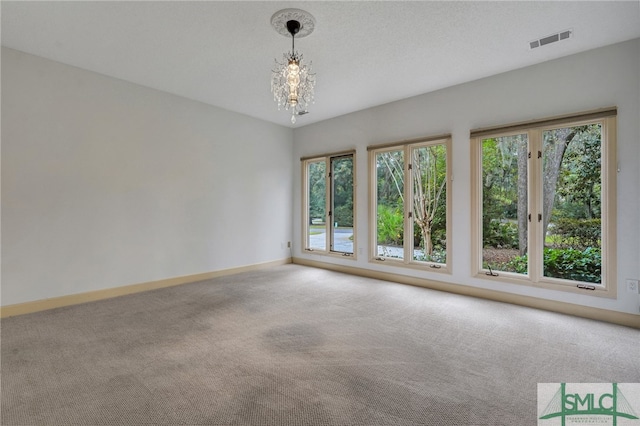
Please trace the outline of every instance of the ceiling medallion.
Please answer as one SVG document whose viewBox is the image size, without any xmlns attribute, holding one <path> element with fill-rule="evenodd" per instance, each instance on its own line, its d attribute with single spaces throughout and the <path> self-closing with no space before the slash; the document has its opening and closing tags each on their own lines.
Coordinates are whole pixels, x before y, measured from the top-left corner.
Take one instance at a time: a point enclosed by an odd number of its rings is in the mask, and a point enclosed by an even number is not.
<svg viewBox="0 0 640 426">
<path fill-rule="evenodd" d="M 307 12 L 299 9 L 290 8 L 288 9 L 284 9 L 277 12 L 271 17 L 271 26 L 280 34 L 287 37 L 291 36 L 286 26 L 287 22 L 292 20 L 300 22 L 300 29 L 296 36 L 298 38 L 302 38 L 307 36 L 313 32 L 315 28 L 315 18 Z"/>
</svg>

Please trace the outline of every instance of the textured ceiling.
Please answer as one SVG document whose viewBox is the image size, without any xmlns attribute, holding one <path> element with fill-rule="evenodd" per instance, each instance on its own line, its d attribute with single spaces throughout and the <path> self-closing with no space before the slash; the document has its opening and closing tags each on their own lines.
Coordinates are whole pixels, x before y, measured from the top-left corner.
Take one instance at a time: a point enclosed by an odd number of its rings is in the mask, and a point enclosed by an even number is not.
<svg viewBox="0 0 640 426">
<path fill-rule="evenodd" d="M 640 1 L 471 2 L 378 1 L 338 2 L 313 1 L 293 2 L 200 1 L 196 2 L 107 2 L 91 1 L 69 2 L 1 2 L 1 45 L 291 127 L 287 112 L 278 110 L 270 92 L 270 74 L 274 59 L 290 48 L 290 40 L 276 33 L 269 23 L 273 13 L 283 8 L 296 7 L 310 12 L 316 19 L 316 31 L 296 43 L 296 47 L 312 64 L 317 76 L 316 101 L 309 114 L 298 118 L 296 127 L 355 111 L 606 45 L 640 37 Z M 566 29 L 573 29 L 574 36 L 567 40 L 529 51 L 528 42 Z"/>
</svg>

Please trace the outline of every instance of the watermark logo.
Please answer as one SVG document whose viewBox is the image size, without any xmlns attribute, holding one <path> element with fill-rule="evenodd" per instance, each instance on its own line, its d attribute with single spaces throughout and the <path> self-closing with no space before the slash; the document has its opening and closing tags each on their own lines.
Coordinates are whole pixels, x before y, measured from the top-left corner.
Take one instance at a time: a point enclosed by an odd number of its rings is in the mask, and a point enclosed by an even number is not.
<svg viewBox="0 0 640 426">
<path fill-rule="evenodd" d="M 637 413 L 640 409 L 640 383 L 538 383 L 538 426 L 547 426 L 588 425 L 640 426 L 640 419 Z"/>
</svg>

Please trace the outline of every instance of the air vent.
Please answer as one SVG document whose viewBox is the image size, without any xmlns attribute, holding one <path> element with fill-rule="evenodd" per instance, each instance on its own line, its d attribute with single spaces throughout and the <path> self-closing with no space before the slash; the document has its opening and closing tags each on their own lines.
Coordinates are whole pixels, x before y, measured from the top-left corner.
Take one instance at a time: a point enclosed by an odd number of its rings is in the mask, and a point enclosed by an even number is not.
<svg viewBox="0 0 640 426">
<path fill-rule="evenodd" d="M 543 46 L 563 40 L 571 38 L 573 34 L 573 29 L 568 29 L 570 30 L 565 30 L 558 33 L 554 34 L 529 42 L 530 49 L 534 49 Z"/>
</svg>

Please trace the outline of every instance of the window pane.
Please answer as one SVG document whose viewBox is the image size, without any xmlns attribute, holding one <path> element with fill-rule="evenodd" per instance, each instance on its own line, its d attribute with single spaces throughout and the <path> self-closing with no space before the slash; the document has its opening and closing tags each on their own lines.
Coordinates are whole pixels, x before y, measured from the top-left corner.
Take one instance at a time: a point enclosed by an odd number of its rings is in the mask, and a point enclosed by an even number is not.
<svg viewBox="0 0 640 426">
<path fill-rule="evenodd" d="M 601 247 L 602 239 L 601 216 L 601 190 L 602 186 L 601 161 L 601 126 L 597 124 L 556 129 L 543 132 L 543 233 L 545 240 L 543 251 L 543 266 L 544 276 L 593 283 L 601 283 Z"/>
<path fill-rule="evenodd" d="M 319 250 L 326 250 L 326 226 L 325 222 L 326 218 L 326 164 L 324 160 L 309 163 L 307 172 L 309 193 L 308 196 L 309 203 L 308 208 L 308 214 L 309 222 L 308 227 L 307 244 L 308 248 Z"/>
<path fill-rule="evenodd" d="M 412 149 L 412 160 L 413 222 L 413 241 L 412 260 L 442 263 L 446 263 L 446 156 L 446 145 L 432 145 Z"/>
<path fill-rule="evenodd" d="M 483 268 L 492 270 L 528 274 L 527 242 L 528 222 L 528 169 L 528 142 L 526 133 L 517 135 L 486 139 L 482 141 L 482 218 Z"/>
<path fill-rule="evenodd" d="M 353 156 L 331 158 L 332 176 L 332 210 L 331 243 L 332 251 L 348 253 L 353 253 Z"/>
<path fill-rule="evenodd" d="M 376 234 L 377 256 L 404 259 L 403 245 L 404 223 L 404 154 L 402 150 L 376 153 L 376 189 L 377 201 L 376 212 L 377 230 Z"/>
</svg>

